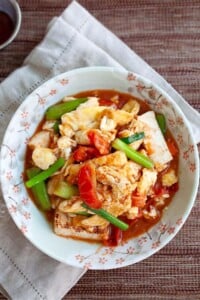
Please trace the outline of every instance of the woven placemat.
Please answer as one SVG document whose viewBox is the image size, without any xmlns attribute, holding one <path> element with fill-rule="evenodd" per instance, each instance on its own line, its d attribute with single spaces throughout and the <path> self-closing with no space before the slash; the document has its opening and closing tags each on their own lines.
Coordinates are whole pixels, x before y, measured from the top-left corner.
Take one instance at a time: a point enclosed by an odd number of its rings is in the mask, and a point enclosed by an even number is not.
<svg viewBox="0 0 200 300">
<path fill-rule="evenodd" d="M 167 0 L 163 1 L 157 0 L 107 0 L 103 1 L 89 0 L 82 0 L 78 2 L 87 8 L 94 16 L 123 40 L 173 85 L 193 107 L 200 111 L 200 57 L 199 53 L 200 47 L 200 4 L 200 0 L 183 1 Z M 64 298 L 69 300 L 86 299 L 96 300 L 127 299 L 147 300 L 152 299 L 158 300 L 167 299 L 171 300 L 200 299 L 200 249 L 199 245 L 200 235 L 200 193 L 199 193 L 194 207 L 186 223 L 173 241 L 155 255 L 140 263 L 121 269 L 105 271 L 89 271 Z M 22 8 L 23 18 L 21 31 L 14 43 L 0 53 L 0 81 L 7 77 L 9 73 L 21 65 L 24 59 L 44 35 L 46 26 L 52 17 L 61 13 L 70 1 L 32 0 L 30 5 L 30 1 L 22 0 L 18 2 Z M 1 294 L 0 300 L 6 299 Z"/>
</svg>

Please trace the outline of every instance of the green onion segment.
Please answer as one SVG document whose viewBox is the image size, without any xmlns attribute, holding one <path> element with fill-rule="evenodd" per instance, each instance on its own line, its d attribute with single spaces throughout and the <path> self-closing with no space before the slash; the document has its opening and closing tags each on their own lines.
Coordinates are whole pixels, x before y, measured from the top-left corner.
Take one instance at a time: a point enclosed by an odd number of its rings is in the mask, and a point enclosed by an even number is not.
<svg viewBox="0 0 200 300">
<path fill-rule="evenodd" d="M 135 141 L 143 139 L 145 135 L 144 136 L 144 132 L 139 132 L 141 133 L 136 133 L 130 136 L 126 137 L 120 138 L 120 140 L 127 144 L 130 144 Z"/>
<path fill-rule="evenodd" d="M 127 157 L 139 164 L 147 168 L 153 168 L 154 164 L 153 164 L 152 160 L 151 160 L 146 156 L 135 150 L 125 143 L 119 139 L 117 137 L 112 144 L 112 146 L 114 149 L 123 151 L 126 155 Z"/>
<path fill-rule="evenodd" d="M 42 171 L 38 174 L 33 177 L 27 181 L 26 182 L 25 184 L 27 188 L 30 188 L 41 182 L 45 180 L 55 173 L 58 170 L 65 164 L 65 159 L 63 158 L 59 158 L 57 161 L 46 170 Z"/>
<path fill-rule="evenodd" d="M 163 134 L 163 136 L 166 132 L 167 127 L 166 122 L 165 116 L 164 115 L 160 113 L 156 113 L 156 119 L 160 128 L 160 129 Z"/>
<path fill-rule="evenodd" d="M 76 98 L 78 99 L 68 101 L 63 103 L 58 104 L 51 106 L 46 110 L 45 117 L 48 120 L 55 120 L 60 119 L 62 115 L 66 113 L 74 110 L 82 103 L 86 102 L 89 99 L 87 98 Z"/>
<path fill-rule="evenodd" d="M 85 209 L 89 210 L 103 218 L 110 222 L 110 223 L 124 231 L 128 229 L 129 227 L 129 225 L 122 221 L 105 210 L 101 208 L 99 209 L 95 209 L 91 208 L 87 205 L 84 202 L 82 205 Z"/>
</svg>

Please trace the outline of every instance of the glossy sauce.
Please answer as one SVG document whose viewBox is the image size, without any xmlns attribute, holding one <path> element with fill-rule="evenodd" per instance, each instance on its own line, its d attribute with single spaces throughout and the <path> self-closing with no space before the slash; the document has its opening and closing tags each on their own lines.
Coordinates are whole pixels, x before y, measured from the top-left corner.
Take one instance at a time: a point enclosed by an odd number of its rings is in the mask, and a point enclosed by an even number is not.
<svg viewBox="0 0 200 300">
<path fill-rule="evenodd" d="M 162 216 L 163 211 L 169 204 L 178 188 L 178 184 L 174 189 L 168 191 L 170 196 L 170 197 L 165 199 L 164 205 L 156 208 L 159 212 L 159 215 L 154 219 L 147 219 L 143 216 L 137 219 L 130 220 L 126 218 L 120 218 L 125 222 L 129 224 L 129 229 L 121 233 L 122 235 L 121 239 L 126 240 L 140 235 L 146 232 L 154 225 L 159 221 Z M 113 100 L 116 95 L 118 95 L 118 102 L 116 101 L 117 108 L 121 108 L 127 101 L 134 98 L 134 97 L 128 94 L 117 92 L 119 91 L 107 90 L 96 90 L 94 91 L 88 91 L 79 93 L 72 96 L 77 97 L 98 97 L 101 99 L 100 104 L 103 105 L 110 105 L 114 103 Z M 166 170 L 171 167 L 175 170 L 176 176 L 178 172 L 178 160 L 179 156 L 177 152 L 177 155 L 173 159 L 168 165 L 168 168 L 161 173 L 158 174 L 157 183 L 160 184 L 161 180 L 161 176 Z M 139 114 L 143 114 L 151 109 L 149 105 L 143 101 L 138 99 L 134 99 L 140 103 L 140 109 Z M 27 150 L 25 164 L 25 169 L 26 169 L 32 166 L 31 158 L 32 152 L 27 146 Z M 177 144 L 169 130 L 166 131 L 165 138 L 166 140 L 171 139 L 178 150 Z M 47 220 L 51 223 L 53 223 L 54 215 L 53 211 L 47 213 L 46 216 Z M 107 244 L 110 246 L 115 246 L 115 237 L 110 236 L 110 243 Z M 154 204 L 150 198 L 145 205 L 144 209 L 148 209 L 149 206 Z M 35 133 L 41 131 L 42 127 L 45 120 L 42 120 L 37 129 Z M 28 192 L 33 201 L 37 204 L 29 188 Z M 116 235 L 116 230 L 111 230 L 115 236 Z M 112 237 L 113 239 L 113 245 L 112 242 Z M 119 236 L 119 231 L 117 233 Z"/>
<path fill-rule="evenodd" d="M 13 22 L 9 16 L 5 13 L 1 11 L 0 12 L 0 45 L 6 42 L 11 36 L 14 30 L 14 26 Z"/>
</svg>

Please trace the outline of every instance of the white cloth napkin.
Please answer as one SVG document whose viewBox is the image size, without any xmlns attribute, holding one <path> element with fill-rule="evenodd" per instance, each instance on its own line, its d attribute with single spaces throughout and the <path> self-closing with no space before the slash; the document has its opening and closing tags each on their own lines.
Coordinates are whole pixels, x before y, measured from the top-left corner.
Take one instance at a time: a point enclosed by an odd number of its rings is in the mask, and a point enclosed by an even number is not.
<svg viewBox="0 0 200 300">
<path fill-rule="evenodd" d="M 93 17 L 81 6 L 76 2 L 72 2 L 70 6 L 63 12 L 61 16 L 52 20 L 48 26 L 46 35 L 44 39 L 30 54 L 26 59 L 22 67 L 11 74 L 0 86 L 0 144 L 9 121 L 16 109 L 29 93 L 48 79 L 59 73 L 79 67 L 99 65 L 102 66 L 114 66 L 135 72 L 149 78 L 163 88 L 177 103 L 183 111 L 192 129 L 196 143 L 200 142 L 200 115 L 158 74 L 146 63 L 113 34 Z M 7 211 L 1 195 L 0 200 L 0 281 L 2 288 L 2 292 L 12 299 L 28 300 L 37 299 L 44 299 L 53 300 L 60 299 L 68 292 L 84 273 L 84 270 L 72 267 L 58 262 L 44 255 L 27 241 L 16 227 L 7 212 Z M 99 40 L 99 36 L 105 37 Z"/>
</svg>

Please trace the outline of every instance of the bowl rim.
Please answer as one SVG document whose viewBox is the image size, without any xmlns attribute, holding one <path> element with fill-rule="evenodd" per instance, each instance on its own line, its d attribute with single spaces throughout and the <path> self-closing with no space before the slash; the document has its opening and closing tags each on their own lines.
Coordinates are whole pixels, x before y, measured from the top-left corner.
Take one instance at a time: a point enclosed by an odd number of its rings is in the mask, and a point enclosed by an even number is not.
<svg viewBox="0 0 200 300">
<path fill-rule="evenodd" d="M 184 123 L 187 128 L 194 146 L 194 157 L 197 164 L 194 183 L 192 192 L 189 203 L 188 209 L 184 212 L 182 224 L 179 227 L 175 234 L 167 237 L 156 250 L 151 250 L 147 253 L 141 254 L 139 259 L 135 262 L 122 265 L 127 266 L 139 262 L 151 256 L 160 250 L 170 242 L 176 235 L 180 230 L 184 224 L 188 217 L 194 205 L 198 189 L 199 181 L 199 159 L 197 146 L 194 139 L 189 123 L 181 110 L 174 100 L 161 88 L 156 84 L 150 80 L 134 72 L 129 71 L 114 67 L 102 67 L 98 66 L 96 67 L 85 67 L 71 70 L 71 71 L 64 72 L 53 77 L 41 84 L 38 88 L 31 92 L 19 106 L 13 115 L 5 131 L 2 144 L 4 143 L 10 125 L 13 119 L 20 109 L 22 104 L 28 100 L 31 96 L 37 94 L 37 91 L 45 84 L 51 84 L 51 82 L 61 77 L 66 76 L 73 76 L 80 73 L 95 72 L 108 72 L 119 73 L 121 77 L 121 75 L 130 73 L 134 75 L 146 85 L 150 84 L 154 88 L 167 98 L 173 105 L 183 119 Z M 55 259 L 66 264 L 66 261 L 61 259 L 56 253 L 53 253 L 47 249 L 44 250 L 39 244 L 32 239 L 24 234 L 29 241 L 37 248 L 42 252 Z M 2 150 L 1 148 L 0 157 L 0 179 L 2 173 L 2 154 L 1 156 Z M 122 266 L 115 266 L 105 268 L 93 268 L 96 269 L 112 269 L 122 267 Z M 2 195 L 8 209 L 7 203 L 8 204 L 4 196 L 4 190 L 1 184 Z M 19 228 L 12 214 L 9 212 L 14 222 L 17 226 Z M 70 264 L 76 267 L 78 266 L 72 263 Z M 0 180 L 0 184 L 2 181 Z"/>
<path fill-rule="evenodd" d="M 11 4 L 12 5 L 14 10 L 15 10 L 17 19 L 16 22 L 15 27 L 11 36 L 2 44 L 0 44 L 0 50 L 4 49 L 5 48 L 15 39 L 19 32 L 21 25 L 22 19 L 22 15 L 21 10 L 19 4 L 15 1 L 17 0 L 8 0 Z"/>
</svg>

